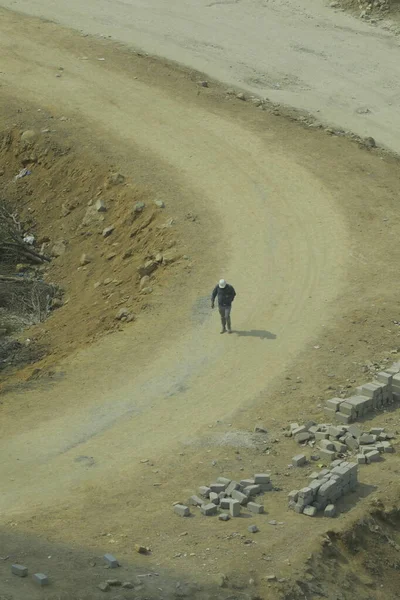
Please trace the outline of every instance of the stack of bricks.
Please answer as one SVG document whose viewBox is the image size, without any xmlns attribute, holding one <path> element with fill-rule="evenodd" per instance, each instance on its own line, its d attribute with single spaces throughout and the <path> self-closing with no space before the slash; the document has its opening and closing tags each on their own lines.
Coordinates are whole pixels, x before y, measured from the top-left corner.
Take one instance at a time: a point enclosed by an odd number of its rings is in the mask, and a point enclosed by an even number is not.
<svg viewBox="0 0 400 600">
<path fill-rule="evenodd" d="M 199 495 L 192 495 L 188 502 L 188 505 L 180 504 L 175 504 L 174 508 L 174 512 L 180 516 L 190 516 L 190 511 L 189 506 L 193 506 L 198 507 L 204 516 L 213 516 L 224 510 L 229 511 L 220 515 L 220 520 L 227 520 L 231 517 L 239 517 L 242 507 L 246 507 L 251 512 L 260 514 L 264 512 L 264 506 L 254 501 L 256 497 L 273 489 L 269 474 L 256 474 L 252 479 L 244 479 L 239 482 L 222 477 L 217 478 L 216 482 L 212 483 L 208 486 L 201 486 L 199 489 Z"/>
<path fill-rule="evenodd" d="M 345 399 L 335 398 L 327 400 L 324 409 L 325 414 L 331 419 L 344 424 L 349 424 L 360 419 L 373 411 L 382 410 L 387 406 L 400 399 L 400 363 L 394 363 L 394 365 L 386 371 L 378 373 L 375 381 L 359 386 L 356 391 L 356 395 Z"/>
<path fill-rule="evenodd" d="M 341 497 L 352 491 L 356 488 L 358 481 L 358 464 L 340 460 L 332 462 L 331 469 L 324 469 L 319 472 L 312 473 L 310 476 L 310 483 L 305 487 L 299 490 L 291 491 L 288 496 L 289 504 L 289 508 L 300 514 L 302 513 L 309 516 L 315 516 L 317 512 L 324 511 L 324 516 L 331 517 L 335 516 L 336 512 L 335 502 Z"/>
</svg>

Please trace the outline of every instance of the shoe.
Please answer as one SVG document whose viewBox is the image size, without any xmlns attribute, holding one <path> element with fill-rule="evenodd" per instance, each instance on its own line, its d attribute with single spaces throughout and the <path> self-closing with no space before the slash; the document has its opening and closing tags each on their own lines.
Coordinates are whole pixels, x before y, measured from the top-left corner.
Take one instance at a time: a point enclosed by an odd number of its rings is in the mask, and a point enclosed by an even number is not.
<svg viewBox="0 0 400 600">
<path fill-rule="evenodd" d="M 226 331 L 225 327 L 224 330 L 223 328 L 220 332 L 220 334 L 224 334 Z"/>
<path fill-rule="evenodd" d="M 231 334 L 233 332 L 231 331 L 233 330 L 229 329 L 227 330 L 228 334 Z"/>
</svg>

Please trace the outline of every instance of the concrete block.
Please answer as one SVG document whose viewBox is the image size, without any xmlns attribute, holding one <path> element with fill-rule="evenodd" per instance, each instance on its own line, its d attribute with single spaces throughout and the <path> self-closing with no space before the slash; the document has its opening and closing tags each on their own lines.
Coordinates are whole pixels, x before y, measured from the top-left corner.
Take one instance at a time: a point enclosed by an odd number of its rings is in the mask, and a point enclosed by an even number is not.
<svg viewBox="0 0 400 600">
<path fill-rule="evenodd" d="M 383 433 L 385 428 L 374 427 L 370 429 L 369 433 L 375 435 L 379 436 L 379 435 Z"/>
<path fill-rule="evenodd" d="M 364 454 L 357 454 L 356 458 L 359 465 L 360 464 L 366 464 L 366 458 Z"/>
<path fill-rule="evenodd" d="M 229 514 L 225 513 L 220 515 L 219 516 L 219 520 L 222 521 L 229 521 L 231 517 L 230 516 Z"/>
<path fill-rule="evenodd" d="M 331 420 L 333 420 L 335 417 L 336 411 L 325 406 L 323 409 L 325 415 Z"/>
<path fill-rule="evenodd" d="M 376 462 L 381 460 L 381 458 L 380 454 L 378 450 L 375 450 L 371 452 L 367 452 L 365 455 L 366 458 L 368 463 Z"/>
<path fill-rule="evenodd" d="M 252 502 L 249 502 L 247 505 L 247 509 L 254 513 L 259 514 L 265 513 L 264 512 L 264 506 L 260 504 Z"/>
<path fill-rule="evenodd" d="M 299 428 L 299 424 L 297 423 L 291 423 L 289 428 L 291 433 L 293 433 L 293 431 Z"/>
<path fill-rule="evenodd" d="M 49 584 L 49 581 L 48 576 L 42 573 L 37 573 L 33 575 L 33 577 L 34 581 L 41 586 L 45 586 Z"/>
<path fill-rule="evenodd" d="M 364 455 L 369 452 L 378 450 L 379 449 L 375 446 L 377 445 L 365 445 L 359 447 L 359 451 Z"/>
<path fill-rule="evenodd" d="M 318 477 L 318 479 L 324 479 L 330 472 L 330 470 L 328 469 L 322 469 L 319 474 Z"/>
<path fill-rule="evenodd" d="M 381 372 L 376 375 L 376 377 L 377 381 L 386 385 L 391 386 L 392 384 L 393 375 L 389 373 L 385 372 Z"/>
<path fill-rule="evenodd" d="M 299 514 L 302 514 L 303 512 L 304 506 L 300 504 L 297 503 L 294 508 L 294 511 Z"/>
<path fill-rule="evenodd" d="M 393 391 L 398 392 L 399 389 L 400 391 L 400 374 L 398 373 L 396 374 L 394 374 L 392 378 L 392 387 Z"/>
<path fill-rule="evenodd" d="M 370 445 L 376 443 L 377 439 L 377 436 L 372 434 L 363 433 L 360 437 L 359 440 L 360 445 Z"/>
<path fill-rule="evenodd" d="M 316 493 L 323 484 L 323 481 L 318 479 L 310 482 L 308 486 L 313 492 L 314 493 Z"/>
<path fill-rule="evenodd" d="M 299 499 L 302 498 L 306 498 L 311 497 L 313 496 L 313 492 L 311 487 L 307 486 L 299 490 L 298 495 Z"/>
<path fill-rule="evenodd" d="M 293 466 L 298 467 L 305 465 L 307 461 L 306 457 L 304 454 L 301 454 L 297 455 L 292 458 L 292 462 Z"/>
<path fill-rule="evenodd" d="M 354 406 L 350 403 L 345 401 L 341 404 L 340 408 L 340 412 L 346 415 L 348 415 L 352 416 L 355 414 L 356 410 Z"/>
<path fill-rule="evenodd" d="M 199 494 L 204 497 L 208 499 L 211 491 L 210 487 L 206 486 L 201 486 L 199 489 Z"/>
<path fill-rule="evenodd" d="M 178 504 L 174 506 L 174 513 L 182 517 L 186 517 L 190 515 L 190 511 L 189 507 L 186 506 L 181 504 Z M 112 556 L 110 555 L 105 555 L 104 559 L 107 556 Z"/>
<path fill-rule="evenodd" d="M 314 438 L 314 435 L 307 431 L 302 433 L 301 433 L 294 436 L 295 441 L 298 443 L 303 443 L 308 441 Z"/>
<path fill-rule="evenodd" d="M 315 472 L 313 472 L 307 477 L 311 480 L 315 480 L 319 478 L 319 472 L 313 471 Z"/>
<path fill-rule="evenodd" d="M 225 484 L 216 482 L 210 484 L 210 491 L 218 494 L 221 492 L 225 491 L 225 490 L 227 486 Z"/>
<path fill-rule="evenodd" d="M 288 500 L 291 501 L 297 502 L 298 498 L 298 494 L 299 494 L 298 490 L 292 490 L 288 495 Z"/>
<path fill-rule="evenodd" d="M 234 500 L 231 500 L 229 509 L 231 517 L 237 517 L 240 515 L 241 509 L 241 504 L 239 500 L 238 500 L 232 499 Z"/>
<path fill-rule="evenodd" d="M 380 384 L 376 383 L 367 383 L 361 386 L 360 387 L 361 395 L 364 396 L 375 399 L 377 397 L 381 394 L 381 389 Z"/>
<path fill-rule="evenodd" d="M 359 445 L 359 443 L 357 439 L 351 435 L 348 435 L 345 439 L 345 444 L 350 450 L 354 450 L 358 449 Z"/>
<path fill-rule="evenodd" d="M 317 513 L 317 508 L 313 506 L 309 505 L 310 506 L 306 506 L 303 510 L 303 514 L 308 515 L 306 516 L 314 517 Z"/>
<path fill-rule="evenodd" d="M 316 432 L 314 435 L 316 441 L 322 440 L 326 440 L 330 437 L 329 436 L 328 432 Z"/>
<path fill-rule="evenodd" d="M 251 479 L 244 479 L 240 481 L 240 484 L 243 489 L 251 485 L 255 485 L 255 480 L 250 478 Z"/>
<path fill-rule="evenodd" d="M 211 516 L 216 515 L 218 511 L 218 507 L 213 503 L 208 503 L 210 504 L 203 504 L 201 508 L 201 511 L 203 515 L 207 516 Z"/>
<path fill-rule="evenodd" d="M 261 493 L 262 493 L 274 490 L 273 489 L 273 485 L 271 481 L 270 483 L 263 484 L 259 484 L 260 489 Z"/>
<path fill-rule="evenodd" d="M 335 451 L 339 453 L 346 453 L 348 449 L 346 445 L 341 443 L 337 441 L 333 442 L 333 443 Z"/>
<path fill-rule="evenodd" d="M 225 498 L 229 495 L 225 492 L 220 492 L 218 495 L 218 496 L 220 500 Z"/>
<path fill-rule="evenodd" d="M 322 449 L 318 451 L 320 452 L 319 453 L 321 460 L 329 463 L 336 458 L 336 452 L 334 451 Z"/>
<path fill-rule="evenodd" d="M 222 509 L 229 510 L 232 499 L 230 498 L 220 499 L 220 508 Z"/>
<path fill-rule="evenodd" d="M 217 479 L 217 483 L 220 483 L 225 485 L 225 489 L 231 482 L 231 479 L 230 479 L 223 477 L 218 477 Z"/>
<path fill-rule="evenodd" d="M 336 509 L 334 504 L 328 504 L 324 510 L 324 516 L 332 518 L 335 517 L 336 513 Z"/>
<path fill-rule="evenodd" d="M 220 499 L 218 494 L 214 492 L 211 492 L 210 495 L 209 499 L 210 501 L 211 502 L 218 506 L 220 502 Z"/>
<path fill-rule="evenodd" d="M 20 577 L 26 577 L 28 574 L 28 568 L 22 565 L 18 564 L 14 564 L 11 566 L 11 570 L 12 574 L 16 575 Z"/>
<path fill-rule="evenodd" d="M 246 496 L 251 497 L 258 495 L 261 491 L 260 485 L 257 485 L 253 484 L 255 485 L 250 485 L 244 488 L 243 492 Z"/>
<path fill-rule="evenodd" d="M 270 475 L 268 474 L 255 474 L 254 479 L 255 484 L 266 484 L 270 483 Z"/>
<path fill-rule="evenodd" d="M 335 412 L 338 411 L 340 406 L 343 401 L 343 399 L 337 398 L 334 398 L 326 400 L 325 405 L 328 409 L 334 410 Z"/>
<path fill-rule="evenodd" d="M 381 442 L 382 445 L 385 453 L 393 453 L 394 451 L 394 449 L 392 445 L 388 441 L 385 441 Z"/>
<path fill-rule="evenodd" d="M 361 436 L 362 432 L 361 428 L 357 425 L 355 424 L 351 424 L 348 429 L 348 433 L 354 438 L 358 438 Z"/>
<path fill-rule="evenodd" d="M 310 431 L 311 427 L 316 427 L 317 425 L 317 423 L 316 422 L 312 420 L 308 420 L 304 425 L 307 431 Z"/>
<path fill-rule="evenodd" d="M 194 495 L 190 497 L 188 502 L 190 506 L 191 505 L 196 506 L 202 506 L 200 505 L 204 504 L 204 499 L 203 499 L 196 495 Z"/>
<path fill-rule="evenodd" d="M 385 441 L 389 438 L 388 437 L 387 433 L 383 432 L 378 435 L 378 440 L 381 441 Z"/>
<path fill-rule="evenodd" d="M 315 436 L 316 433 L 320 432 L 319 426 L 318 425 L 314 425 L 310 427 L 309 426 L 308 431 L 311 433 Z"/>
<path fill-rule="evenodd" d="M 352 417 L 351 415 L 347 415 L 340 412 L 336 412 L 335 415 L 335 419 L 341 423 L 348 424 L 352 422 Z"/>
<path fill-rule="evenodd" d="M 305 426 L 300 426 L 296 428 L 290 431 L 292 431 L 292 436 L 294 437 L 299 434 L 301 433 L 305 433 L 307 431 Z"/>
<path fill-rule="evenodd" d="M 231 481 L 231 483 L 227 486 L 225 492 L 228 494 L 226 495 L 231 495 L 234 490 L 236 490 L 240 489 L 240 485 L 239 483 L 235 481 Z"/>
<path fill-rule="evenodd" d="M 343 428 L 341 427 L 330 425 L 332 426 L 329 426 L 327 431 L 330 437 L 334 437 L 336 438 L 341 437 L 339 436 L 343 434 Z"/>
<path fill-rule="evenodd" d="M 317 447 L 326 450 L 334 450 L 334 447 L 333 442 L 332 442 L 328 440 L 320 440 Z"/>
<path fill-rule="evenodd" d="M 248 496 L 245 494 L 237 490 L 234 490 L 231 495 L 232 499 L 239 501 L 240 504 L 242 505 L 246 505 L 248 501 Z"/>
<path fill-rule="evenodd" d="M 112 555 L 108 553 L 103 556 L 106 563 L 108 564 L 109 568 L 116 568 L 120 566 L 119 563 L 116 558 Z M 178 506 L 183 506 L 181 505 L 175 505 Z M 187 510 L 189 510 L 186 506 Z"/>
</svg>

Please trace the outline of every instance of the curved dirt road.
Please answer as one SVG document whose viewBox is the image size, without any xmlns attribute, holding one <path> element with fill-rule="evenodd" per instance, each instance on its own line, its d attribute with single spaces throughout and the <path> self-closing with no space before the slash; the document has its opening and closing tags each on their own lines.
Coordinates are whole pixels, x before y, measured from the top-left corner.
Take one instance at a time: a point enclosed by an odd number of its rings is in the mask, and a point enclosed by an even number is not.
<svg viewBox="0 0 400 600">
<path fill-rule="evenodd" d="M 82 354 L 68 366 L 68 377 L 57 386 L 57 409 L 54 413 L 54 391 L 27 394 L 40 417 L 33 428 L 31 413 L 18 412 L 18 433 L 9 431 L 7 417 L 13 418 L 19 403 L 11 403 L 3 413 L 0 451 L 18 458 L 17 477 L 14 460 L 1 464 L 1 480 L 11 482 L 0 498 L 1 515 L 30 512 L 71 494 L 81 483 L 110 481 L 121 476 L 129 466 L 132 473 L 141 458 L 149 453 L 154 457 L 173 456 L 180 444 L 217 420 L 227 417 L 252 400 L 278 376 L 332 312 L 329 302 L 339 293 L 347 249 L 346 230 L 328 188 L 284 152 L 271 130 L 260 134 L 224 116 L 222 111 L 209 111 L 132 78 L 118 62 L 118 54 L 106 53 L 104 64 L 93 58 L 81 62 L 77 57 L 92 50 L 82 38 L 58 33 L 53 26 L 24 23 L 11 15 L 4 15 L 0 45 L 0 66 L 6 91 L 44 107 L 55 106 L 61 115 L 72 112 L 85 120 L 111 143 L 132 155 L 137 144 L 156 161 L 167 161 L 179 180 L 196 195 L 199 212 L 215 211 L 215 233 L 218 239 L 214 249 L 203 248 L 210 265 L 209 275 L 179 299 L 179 307 L 166 307 L 167 314 L 149 330 L 149 321 L 135 325 L 135 337 L 108 338 Z M 204 297 L 222 273 L 239 291 L 232 318 L 236 335 L 219 337 L 217 314 L 193 326 L 191 319 L 194 298 Z M 95 456 L 101 467 L 91 472 L 71 468 L 71 460 L 78 455 Z M 54 65 L 63 64 L 63 80 L 54 79 Z M 33 499 L 29 507 L 25 504 L 27 493 Z M 169 324 L 169 313 L 177 313 Z"/>
<path fill-rule="evenodd" d="M 192 67 L 230 85 L 236 85 L 278 102 L 310 111 L 323 121 L 353 131 L 362 136 L 371 136 L 384 145 L 400 153 L 400 120 L 398 112 L 400 93 L 400 40 L 388 32 L 323 5 L 323 0 L 240 0 L 176 0 L 169 4 L 162 0 L 86 0 L 70 0 L 67 4 L 62 0 L 2 0 L 0 6 L 53 20 L 66 26 L 92 34 L 108 36 L 148 52 Z"/>
</svg>

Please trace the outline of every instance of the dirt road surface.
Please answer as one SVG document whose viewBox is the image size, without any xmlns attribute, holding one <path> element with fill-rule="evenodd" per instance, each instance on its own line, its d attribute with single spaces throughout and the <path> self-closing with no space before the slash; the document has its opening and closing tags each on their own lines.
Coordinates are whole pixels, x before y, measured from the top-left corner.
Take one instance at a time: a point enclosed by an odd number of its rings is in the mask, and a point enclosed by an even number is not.
<svg viewBox="0 0 400 600">
<path fill-rule="evenodd" d="M 355 144 L 281 121 L 239 100 L 230 101 L 199 86 L 187 75 L 149 63 L 110 43 L 93 41 L 51 24 L 1 12 L 0 67 L 3 92 L 18 102 L 28 102 L 55 115 L 50 127 L 57 133 L 57 118 L 69 119 L 71 133 L 85 145 L 118 155 L 122 169 L 127 171 L 141 152 L 141 164 L 175 182 L 183 192 L 170 200 L 179 215 L 194 207 L 207 225 L 191 236 L 197 268 L 191 278 L 157 299 L 162 310 L 144 317 L 120 335 L 106 338 L 62 364 L 64 378 L 54 387 L 43 386 L 8 395 L 2 407 L 0 446 L 0 479 L 4 483 L 0 500 L 1 524 L 82 547 L 95 544 L 131 558 L 133 542 L 151 544 L 154 558 L 143 558 L 149 564 L 190 571 L 203 580 L 227 568 L 244 572 L 246 577 L 263 552 L 272 554 L 281 572 L 294 544 L 301 545 L 308 522 L 314 533 L 326 530 L 324 519 L 301 521 L 287 511 L 280 494 L 270 496 L 269 510 L 287 523 L 286 528 L 260 532 L 258 545 L 233 549 L 210 519 L 190 518 L 190 536 L 178 540 L 178 534 L 189 525 L 172 518 L 171 503 L 187 497 L 210 476 L 229 472 L 239 478 L 248 447 L 247 469 L 267 469 L 275 459 L 243 443 L 227 443 L 231 424 L 252 430 L 259 414 L 278 435 L 295 410 L 304 418 L 317 397 L 305 392 L 304 405 L 296 405 L 278 391 L 267 403 L 260 395 L 275 389 L 287 367 L 307 353 L 307 366 L 295 371 L 319 383 L 322 376 L 313 345 L 338 372 L 353 373 L 355 360 L 345 359 L 363 336 L 378 329 L 375 296 L 379 296 L 379 318 L 387 322 L 397 299 L 385 285 L 391 273 L 386 257 L 398 262 L 398 248 L 390 242 L 398 237 L 397 172 L 389 159 L 359 149 Z M 217 314 L 210 314 L 208 293 L 221 275 L 234 284 L 238 292 L 233 311 L 234 336 L 219 336 Z M 370 316 L 370 332 L 349 331 L 357 310 Z M 281 453 L 275 477 L 282 475 L 293 448 Z M 330 329 L 338 330 L 332 345 L 316 344 Z M 173 562 L 178 544 L 185 548 L 185 566 Z M 231 534 L 237 527 L 247 529 L 247 521 L 227 523 Z M 378 333 L 397 339 L 397 332 L 387 327 Z M 186 559 L 197 552 L 201 558 L 188 565 Z"/>
<path fill-rule="evenodd" d="M 148 52 L 192 67 L 228 84 L 244 88 L 274 101 L 310 111 L 325 122 L 339 126 L 363 136 L 372 136 L 380 143 L 400 152 L 400 122 L 397 108 L 400 97 L 400 40 L 383 29 L 361 21 L 314 0 L 241 0 L 201 1 L 181 0 L 166 4 L 163 0 L 127 0 L 122 2 L 111 0 L 72 0 L 66 4 L 63 0 L 2 0 L 1 6 L 46 18 L 84 32 L 108 36 Z"/>
</svg>

